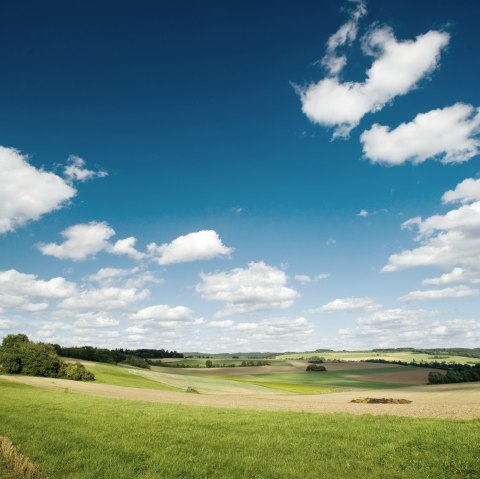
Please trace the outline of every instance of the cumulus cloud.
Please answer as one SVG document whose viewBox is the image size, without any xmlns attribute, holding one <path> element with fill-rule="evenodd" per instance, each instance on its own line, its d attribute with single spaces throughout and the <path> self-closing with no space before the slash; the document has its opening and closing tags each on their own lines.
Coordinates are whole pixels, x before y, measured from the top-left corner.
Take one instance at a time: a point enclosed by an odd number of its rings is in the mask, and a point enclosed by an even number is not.
<svg viewBox="0 0 480 479">
<path fill-rule="evenodd" d="M 285 317 L 280 317 L 278 318 L 270 318 L 262 320 L 259 324 L 257 328 L 254 329 L 250 336 L 251 340 L 276 343 L 287 340 L 290 341 L 306 339 L 314 333 L 314 325 L 304 317 L 300 317 L 292 319 Z"/>
<path fill-rule="evenodd" d="M 190 308 L 183 306 L 178 306 L 172 307 L 168 305 L 162 304 L 147 307 L 139 310 L 135 313 L 130 315 L 130 319 L 142 328 L 146 328 L 145 331 L 151 331 L 151 328 L 155 326 L 160 326 L 164 328 L 177 328 L 189 324 L 199 325 L 204 323 L 204 319 L 195 317 L 193 312 Z"/>
<path fill-rule="evenodd" d="M 442 202 L 446 204 L 449 203 L 456 203 L 456 202 L 464 204 L 474 202 L 480 200 L 480 179 L 467 178 L 456 186 L 455 190 L 450 190 L 445 193 L 442 197 Z"/>
<path fill-rule="evenodd" d="M 202 281 L 196 285 L 196 291 L 205 299 L 213 301 L 220 301 L 225 303 L 225 308 L 217 313 L 217 317 L 240 314 L 245 314 L 268 310 L 288 308 L 298 296 L 297 291 L 287 287 L 287 277 L 284 271 L 261 262 L 250 262 L 247 268 L 236 268 L 230 271 L 207 274 L 202 273 L 200 276 Z"/>
<path fill-rule="evenodd" d="M 139 268 L 127 269 L 105 267 L 100 269 L 95 273 L 90 275 L 86 278 L 88 281 L 102 283 L 109 283 L 119 278 L 123 278 L 139 271 Z"/>
<path fill-rule="evenodd" d="M 38 245 L 39 250 L 45 255 L 53 256 L 60 259 L 71 259 L 75 261 L 81 261 L 93 256 L 109 247 L 108 239 L 115 235 L 115 231 L 105 222 L 97 222 L 93 221 L 87 224 L 78 224 L 70 227 L 62 231 L 61 234 L 65 239 L 62 243 L 58 244 L 54 243 L 42 244 Z"/>
<path fill-rule="evenodd" d="M 470 105 L 459 103 L 455 105 L 419 114 L 409 123 L 403 123 L 396 128 L 392 130 L 387 126 L 375 124 L 370 129 L 363 132 L 360 138 L 363 145 L 363 154 L 373 162 L 391 165 L 399 165 L 409 161 L 415 164 L 421 163 L 429 159 L 438 159 L 443 163 L 459 163 L 467 161 L 478 154 L 480 145 L 478 137 L 480 130 L 480 110 Z"/>
<path fill-rule="evenodd" d="M 207 323 L 208 328 L 209 327 L 222 328 L 229 328 L 233 326 L 234 326 L 235 322 L 232 320 L 225 320 L 221 321 L 211 321 Z"/>
<path fill-rule="evenodd" d="M 468 281 L 476 282 L 473 278 L 469 277 L 468 273 L 463 268 L 457 267 L 452 270 L 452 271 L 445 273 L 438 277 L 434 278 L 428 278 L 422 281 L 422 285 L 444 285 Z"/>
<path fill-rule="evenodd" d="M 91 170 L 86 168 L 86 164 L 85 160 L 79 157 L 71 154 L 67 160 L 67 164 L 64 168 L 64 176 L 67 181 L 71 182 L 76 181 L 83 182 L 91 179 L 104 177 L 108 175 L 108 173 L 104 171 L 97 171 Z"/>
<path fill-rule="evenodd" d="M 104 314 L 105 313 L 97 313 L 87 312 L 85 313 L 80 313 L 76 315 L 77 319 L 74 324 L 74 327 L 79 328 L 86 328 L 84 329 L 92 328 L 96 329 L 97 328 L 108 328 L 117 326 L 121 323 L 119 320 Z"/>
<path fill-rule="evenodd" d="M 6 310 L 15 309 L 28 312 L 39 312 L 47 309 L 49 305 L 46 300 L 52 299 L 65 298 L 73 294 L 76 290 L 76 284 L 67 281 L 61 277 L 56 277 L 49 280 L 43 280 L 32 274 L 25 274 L 12 269 L 5 271 L 0 271 L 0 310 Z M 41 302 L 32 302 L 38 300 L 39 297 Z"/>
<path fill-rule="evenodd" d="M 129 237 L 127 238 L 118 240 L 110 247 L 108 249 L 109 252 L 114 254 L 121 255 L 126 255 L 136 260 L 140 260 L 146 257 L 146 254 L 142 253 L 135 249 L 135 247 L 137 240 L 135 237 Z"/>
<path fill-rule="evenodd" d="M 330 76 L 337 76 L 347 63 L 347 59 L 346 55 L 338 53 L 338 50 L 346 46 L 350 46 L 357 37 L 358 31 L 358 25 L 359 21 L 367 12 L 366 4 L 363 0 L 355 1 L 352 3 L 356 3 L 356 7 L 350 12 L 349 19 L 327 40 L 326 52 L 321 62 Z"/>
<path fill-rule="evenodd" d="M 23 155 L 17 150 L 0 146 L 0 168 L 1 172 L 0 179 L 0 234 L 12 231 L 30 221 L 38 219 L 45 214 L 61 208 L 76 194 L 76 190 L 63 179 L 53 173 L 36 168 L 29 163 L 27 156 Z"/>
<path fill-rule="evenodd" d="M 480 290 L 471 288 L 470 286 L 460 285 L 455 287 L 450 287 L 441 289 L 413 291 L 405 295 L 398 298 L 399 301 L 410 302 L 408 301 L 427 300 L 439 299 L 448 298 L 460 298 L 473 296 L 477 296 L 480 294 Z"/>
<path fill-rule="evenodd" d="M 125 310 L 131 304 L 148 298 L 150 293 L 148 289 L 139 290 L 135 288 L 109 287 L 101 287 L 94 289 L 83 289 L 76 292 L 62 301 L 59 305 L 59 308 L 67 310 L 75 310 L 80 311 L 87 310 L 95 312 L 101 311 L 120 310 Z"/>
<path fill-rule="evenodd" d="M 90 258 L 103 251 L 108 253 L 120 255 L 126 255 L 134 259 L 139 260 L 145 257 L 145 254 L 141 253 L 134 248 L 137 238 L 131 237 L 119 240 L 112 245 L 108 240 L 115 235 L 115 231 L 105 222 L 99 222 L 93 221 L 85 224 L 79 224 L 71 226 L 62 231 L 61 234 L 65 239 L 61 244 L 49 243 L 47 244 L 41 243 L 37 245 L 38 249 L 45 255 L 53 256 L 60 259 L 70 259 L 74 261 L 83 261 Z"/>
<path fill-rule="evenodd" d="M 148 244 L 148 251 L 157 263 L 164 265 L 201 260 L 209 260 L 218 257 L 227 256 L 233 252 L 233 248 L 225 246 L 216 232 L 212 230 L 203 230 L 178 237 L 170 243 L 165 243 L 160 246 L 154 243 Z"/>
<path fill-rule="evenodd" d="M 302 111 L 312 122 L 328 127 L 335 127 L 333 137 L 346 137 L 367 113 L 378 111 L 397 96 L 406 94 L 417 86 L 419 82 L 438 66 L 441 52 L 448 45 L 449 37 L 448 33 L 432 30 L 418 36 L 413 40 L 398 41 L 390 27 L 379 27 L 371 29 L 362 39 L 362 48 L 364 54 L 374 57 L 374 61 L 366 73 L 365 82 L 343 82 L 337 77 L 327 77 L 316 83 L 303 88 L 297 87 L 302 103 Z M 333 70 L 343 68 L 343 60 L 332 62 Z"/>
<path fill-rule="evenodd" d="M 303 274 L 294 276 L 294 279 L 302 284 L 306 284 L 314 282 L 317 282 L 326 279 L 330 278 L 330 274 L 324 273 L 320 273 L 320 274 L 313 276 Z"/>
<path fill-rule="evenodd" d="M 476 345 L 480 336 L 480 322 L 471 320 L 454 319 L 450 320 L 439 320 L 434 318 L 439 316 L 440 312 L 420 309 L 389 309 L 375 312 L 370 316 L 360 318 L 356 320 L 356 326 L 352 328 L 346 328 L 339 330 L 339 335 L 347 346 L 354 348 L 393 347 L 429 347 L 461 346 L 466 347 Z"/>
<path fill-rule="evenodd" d="M 420 243 L 419 247 L 391 255 L 387 264 L 381 271 L 390 272 L 402 269 L 420 266 L 436 266 L 448 272 L 456 272 L 450 276 L 443 276 L 443 280 L 438 280 L 438 284 L 446 284 L 449 279 L 456 283 L 460 273 L 465 280 L 474 281 L 480 277 L 480 268 L 478 261 L 480 254 L 480 201 L 476 201 L 470 204 L 465 204 L 442 215 L 434 215 L 423 220 L 419 217 L 413 218 L 403 223 L 402 228 L 407 229 L 416 229 L 418 234 L 415 240 Z"/>
<path fill-rule="evenodd" d="M 320 313 L 347 312 L 371 312 L 380 309 L 381 305 L 377 303 L 374 299 L 366 297 L 360 298 L 351 297 L 349 298 L 338 298 L 318 308 L 316 308 L 308 311 L 313 314 Z"/>
</svg>

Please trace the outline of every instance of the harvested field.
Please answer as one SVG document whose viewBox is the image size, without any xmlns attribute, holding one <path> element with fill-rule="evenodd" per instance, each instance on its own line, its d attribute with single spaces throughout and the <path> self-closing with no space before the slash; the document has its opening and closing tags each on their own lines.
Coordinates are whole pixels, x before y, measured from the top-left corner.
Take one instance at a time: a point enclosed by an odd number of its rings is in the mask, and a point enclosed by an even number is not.
<svg viewBox="0 0 480 479">
<path fill-rule="evenodd" d="M 291 372 L 304 371 L 306 367 L 300 368 L 297 366 L 261 366 L 243 367 L 211 368 L 175 368 L 152 366 L 151 370 L 157 372 L 178 375 L 201 376 L 222 376 L 245 375 L 279 373 L 286 373 Z"/>
<path fill-rule="evenodd" d="M 21 376 L 0 376 L 0 379 L 31 385 L 37 387 L 63 390 L 105 397 L 122 399 L 228 408 L 299 411 L 318 413 L 326 413 L 343 412 L 355 414 L 391 415 L 451 419 L 469 419 L 480 418 L 480 383 L 471 383 L 419 386 L 390 390 L 378 390 L 374 392 L 380 397 L 391 397 L 411 400 L 413 404 L 358 404 L 350 403 L 351 400 L 359 397 L 359 390 L 353 391 L 328 393 L 319 395 L 286 395 L 281 394 L 269 395 L 256 393 L 223 395 L 178 393 L 172 392 L 87 383 L 56 379 Z"/>
<path fill-rule="evenodd" d="M 408 371 L 401 371 L 397 372 L 393 371 L 390 373 L 383 373 L 356 375 L 349 375 L 348 377 L 355 379 L 359 379 L 367 381 L 374 381 L 386 383 L 399 383 L 416 385 L 427 384 L 428 382 L 428 374 L 431 372 L 435 372 L 445 374 L 445 372 L 441 370 L 416 367 Z"/>
</svg>

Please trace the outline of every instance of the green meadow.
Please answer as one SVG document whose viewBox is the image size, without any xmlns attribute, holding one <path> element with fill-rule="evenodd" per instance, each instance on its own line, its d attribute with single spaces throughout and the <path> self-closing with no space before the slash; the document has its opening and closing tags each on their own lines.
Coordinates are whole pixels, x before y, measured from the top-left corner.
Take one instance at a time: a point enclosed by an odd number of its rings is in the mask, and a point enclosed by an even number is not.
<svg viewBox="0 0 480 479">
<path fill-rule="evenodd" d="M 243 382 L 280 390 L 294 392 L 300 394 L 316 394 L 340 388 L 343 389 L 360 388 L 365 389 L 382 389 L 404 387 L 409 385 L 398 383 L 392 383 L 378 382 L 363 380 L 361 376 L 382 373 L 391 373 L 393 368 L 373 368 L 360 370 L 358 369 L 350 370 L 315 372 L 280 373 L 272 374 L 257 374 L 246 377 L 230 376 L 225 376 L 226 379 Z M 396 367 L 394 372 L 411 371 L 415 367 L 403 366 Z M 355 378 L 349 377 L 353 375 L 357 376 Z"/>
<path fill-rule="evenodd" d="M 88 365 L 87 369 L 95 374 L 95 382 L 101 384 L 107 384 L 121 386 L 141 388 L 163 390 L 180 391 L 180 388 L 149 379 L 137 374 L 133 374 L 133 371 L 137 371 L 137 369 L 123 367 L 100 363 L 93 365 Z"/>
<path fill-rule="evenodd" d="M 404 418 L 389 416 L 353 416 L 342 414 L 323 415 L 302 413 L 232 410 L 105 399 L 86 395 L 41 389 L 0 381 L 0 434 L 10 437 L 14 444 L 52 479 L 159 479 L 275 478 L 290 479 L 398 478 L 413 479 L 477 479 L 480 475 L 480 421 L 454 421 Z"/>
</svg>

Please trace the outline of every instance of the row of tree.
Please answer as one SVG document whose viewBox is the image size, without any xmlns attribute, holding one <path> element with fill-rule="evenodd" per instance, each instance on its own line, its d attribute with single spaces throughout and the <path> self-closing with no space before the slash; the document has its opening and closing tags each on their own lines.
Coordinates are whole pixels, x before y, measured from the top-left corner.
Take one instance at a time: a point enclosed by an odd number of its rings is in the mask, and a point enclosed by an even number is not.
<svg viewBox="0 0 480 479">
<path fill-rule="evenodd" d="M 98 348 L 90 346 L 72 347 L 62 347 L 58 345 L 52 345 L 60 356 L 92 361 L 115 364 L 124 362 L 141 367 L 149 367 L 146 361 L 142 362 L 131 358 L 145 359 L 150 358 L 184 358 L 183 354 L 175 351 L 170 351 L 163 349 L 139 349 L 135 350 L 123 349 L 114 349 Z M 132 361 L 136 361 L 138 364 L 132 364 Z"/>
<path fill-rule="evenodd" d="M 95 379 L 93 373 L 89 371 L 80 363 L 68 363 L 60 359 L 55 349 L 52 345 L 43 343 L 36 343 L 32 341 L 24 334 L 18 334 L 14 335 L 9 335 L 4 338 L 0 347 L 0 373 L 7 374 L 19 374 L 87 381 Z"/>
</svg>

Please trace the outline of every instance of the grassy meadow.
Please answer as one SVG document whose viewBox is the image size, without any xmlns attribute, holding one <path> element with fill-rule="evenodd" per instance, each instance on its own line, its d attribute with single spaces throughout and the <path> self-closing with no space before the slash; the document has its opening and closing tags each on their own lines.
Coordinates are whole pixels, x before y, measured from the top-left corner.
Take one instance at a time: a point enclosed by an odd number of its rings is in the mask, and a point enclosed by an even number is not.
<svg viewBox="0 0 480 479">
<path fill-rule="evenodd" d="M 378 389 L 395 388 L 408 386 L 408 384 L 379 382 L 363 380 L 361 376 L 387 372 L 392 373 L 392 368 L 371 368 L 373 369 L 353 370 L 346 369 L 339 371 L 309 372 L 265 374 L 258 374 L 247 377 L 243 377 L 227 376 L 226 379 L 259 385 L 264 387 L 293 392 L 300 394 L 317 394 L 330 391 L 337 389 L 356 388 L 367 389 Z M 414 370 L 414 367 L 404 366 L 400 366 L 394 369 L 395 372 L 409 371 Z"/>
<path fill-rule="evenodd" d="M 318 414 L 232 410 L 107 399 L 79 394 L 41 389 L 0 380 L 0 434 L 7 436 L 52 479 L 184 478 L 201 479 L 232 478 L 333 479 L 340 478 L 477 479 L 480 475 L 480 442 L 480 420 L 464 421 L 401 418 L 390 416 L 352 416 L 344 414 Z"/>
</svg>

